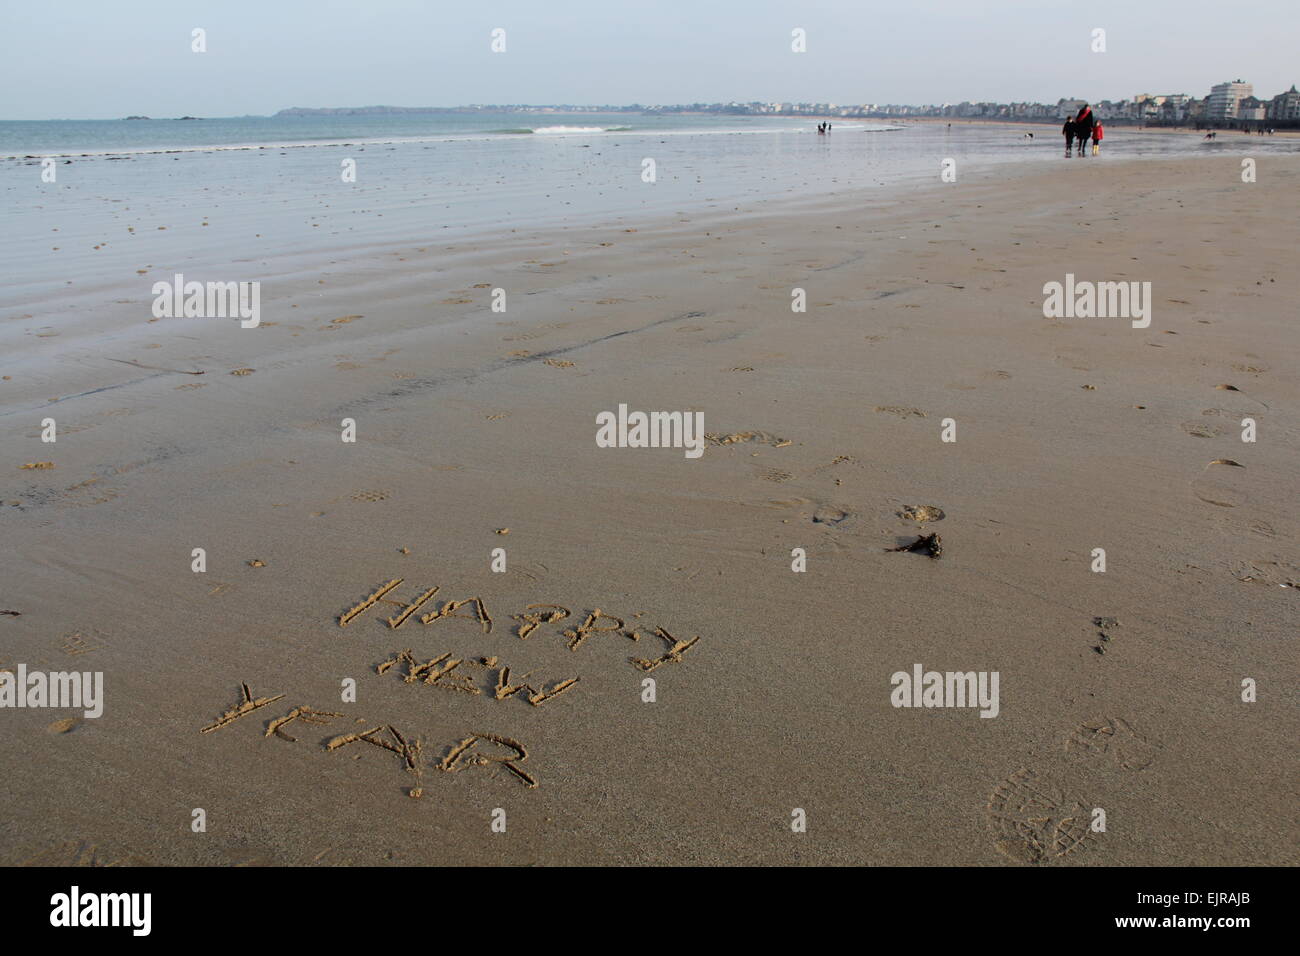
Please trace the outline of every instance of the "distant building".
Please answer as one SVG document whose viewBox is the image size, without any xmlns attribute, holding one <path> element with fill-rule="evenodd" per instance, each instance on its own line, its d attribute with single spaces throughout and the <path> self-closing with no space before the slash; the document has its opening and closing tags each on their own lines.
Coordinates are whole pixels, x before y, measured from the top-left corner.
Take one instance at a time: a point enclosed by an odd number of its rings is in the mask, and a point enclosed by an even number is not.
<svg viewBox="0 0 1300 956">
<path fill-rule="evenodd" d="M 1252 96 L 1243 97 L 1238 103 L 1236 114 L 1238 119 L 1247 120 L 1263 120 L 1266 116 L 1266 102 Z"/>
<path fill-rule="evenodd" d="M 1253 85 L 1239 79 L 1232 82 L 1226 82 L 1212 86 L 1209 98 L 1208 110 L 1205 119 L 1232 119 L 1237 118 L 1237 110 L 1239 102 L 1244 98 L 1253 96 Z"/>
<path fill-rule="evenodd" d="M 1300 94 L 1294 84 L 1289 90 L 1274 97 L 1270 100 L 1267 108 L 1266 119 L 1271 120 L 1300 120 Z"/>
<path fill-rule="evenodd" d="M 1189 106 L 1192 101 L 1191 97 L 1185 94 L 1172 94 L 1160 97 L 1162 101 L 1159 108 L 1158 116 L 1161 121 L 1177 123 L 1185 121 L 1189 114 Z"/>
</svg>

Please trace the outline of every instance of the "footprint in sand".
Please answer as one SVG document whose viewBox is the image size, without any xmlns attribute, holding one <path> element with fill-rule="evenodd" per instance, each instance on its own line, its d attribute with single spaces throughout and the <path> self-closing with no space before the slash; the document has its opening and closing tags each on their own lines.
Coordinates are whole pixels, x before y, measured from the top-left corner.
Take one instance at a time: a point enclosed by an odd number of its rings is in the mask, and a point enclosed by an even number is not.
<svg viewBox="0 0 1300 956">
<path fill-rule="evenodd" d="M 57 649 L 67 656 L 77 656 L 103 649 L 109 642 L 101 632 L 92 628 L 83 628 L 63 635 Z"/>
<path fill-rule="evenodd" d="M 1190 421 L 1182 423 L 1181 427 L 1184 432 L 1195 437 L 1210 438 L 1217 437 L 1224 433 L 1221 426 L 1205 422 Z"/>
<path fill-rule="evenodd" d="M 1293 589 L 1300 588 L 1300 567 L 1285 561 L 1268 558 L 1258 558 L 1234 563 L 1232 573 L 1235 578 L 1243 583 L 1267 585 Z"/>
<path fill-rule="evenodd" d="M 1209 504 L 1225 508 L 1232 508 L 1245 504 L 1249 499 L 1248 493 L 1249 481 L 1244 466 L 1232 459 L 1215 459 L 1203 467 L 1201 474 L 1190 482 L 1190 488 L 1193 495 L 1200 500 Z"/>
<path fill-rule="evenodd" d="M 837 474 L 832 478 L 836 487 L 843 484 L 843 476 L 847 476 L 852 470 L 860 467 L 858 460 L 852 456 L 840 454 L 831 461 L 814 467 L 805 473 L 807 477 L 816 478 L 821 476 L 828 472 L 835 471 Z"/>
<path fill-rule="evenodd" d="M 1072 733 L 1065 745 L 1066 754 L 1073 759 L 1090 761 L 1094 766 L 1103 765 L 1113 769 L 1129 771 L 1140 771 L 1148 767 L 1155 760 L 1159 747 L 1136 732 L 1124 718 L 1100 717 L 1085 722 Z"/>
<path fill-rule="evenodd" d="M 1083 847 L 1097 837 L 1090 829 L 1091 814 L 1085 802 L 1068 793 L 1053 781 L 1042 778 L 1033 771 L 1022 768 L 997 785 L 988 800 L 987 811 L 996 849 L 1016 862 L 1036 864 L 1057 860 Z"/>
<path fill-rule="evenodd" d="M 812 517 L 813 523 L 828 525 L 832 527 L 839 527 L 857 516 L 856 514 L 848 509 L 835 505 L 823 504 L 816 509 Z"/>
<path fill-rule="evenodd" d="M 350 497 L 354 501 L 375 502 L 385 500 L 389 497 L 390 492 L 379 490 L 364 490 L 353 493 Z"/>
<path fill-rule="evenodd" d="M 1065 759 L 1050 776 L 1022 768 L 997 785 L 988 801 L 987 812 L 996 850 L 1013 860 L 1031 864 L 1049 863 L 1097 842 L 1102 835 L 1092 831 L 1092 808 L 1099 805 L 1080 798 L 1077 793 L 1094 789 L 1098 782 L 1107 779 L 1096 775 L 1108 771 L 1124 775 L 1145 770 L 1154 762 L 1162 748 L 1137 732 L 1125 718 L 1102 716 L 1084 721 L 1067 737 L 1064 748 Z"/>
<path fill-rule="evenodd" d="M 897 517 L 922 523 L 940 521 L 947 515 L 941 508 L 931 505 L 904 505 L 897 513 Z"/>
<path fill-rule="evenodd" d="M 792 480 L 794 476 L 791 473 L 777 469 L 766 469 L 758 472 L 758 477 L 764 480 L 780 483 L 786 482 Z"/>
<path fill-rule="evenodd" d="M 61 501 L 71 507 L 79 507 L 90 506 L 110 501 L 118 497 L 120 492 L 116 489 L 100 484 L 102 478 L 97 476 L 67 487 L 60 495 Z"/>
<path fill-rule="evenodd" d="M 770 445 L 776 448 L 785 447 L 792 444 L 790 440 L 765 432 L 757 430 L 723 434 L 719 433 L 705 433 L 705 439 L 711 444 L 717 446 L 725 446 L 753 442 Z"/>
<path fill-rule="evenodd" d="M 918 417 L 924 418 L 929 417 L 925 411 L 913 407 L 901 406 L 876 406 L 874 410 L 878 413 L 886 413 L 895 415 L 901 418 Z"/>
</svg>

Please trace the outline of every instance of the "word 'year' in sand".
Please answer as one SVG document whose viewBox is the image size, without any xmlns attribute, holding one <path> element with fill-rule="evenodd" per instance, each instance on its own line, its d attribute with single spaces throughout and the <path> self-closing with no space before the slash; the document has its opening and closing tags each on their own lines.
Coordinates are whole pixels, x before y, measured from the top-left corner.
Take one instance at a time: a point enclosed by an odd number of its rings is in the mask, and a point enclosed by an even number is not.
<svg viewBox="0 0 1300 956">
<path fill-rule="evenodd" d="M 502 767 L 529 789 L 537 787 L 538 781 L 519 765 L 528 760 L 528 751 L 519 741 L 498 734 L 474 732 L 448 746 L 447 751 L 434 766 L 438 771 L 454 773 L 473 768 L 488 769 L 495 765 Z M 412 798 L 423 796 L 422 783 L 426 762 L 423 756 L 423 739 L 405 735 L 393 725 L 380 723 L 367 729 L 335 736 L 322 745 L 327 752 L 334 753 L 353 744 L 364 743 L 393 754 L 401 761 L 403 771 L 414 776 L 414 784 L 408 792 Z M 325 725 L 345 717 L 342 713 L 300 706 L 267 723 L 263 738 L 274 736 L 290 742 L 298 742 L 286 729 L 296 721 L 313 725 Z M 283 698 L 283 694 L 272 697 L 254 697 L 246 682 L 241 687 L 241 699 L 212 723 L 200 729 L 201 734 L 214 732 Z M 358 718 L 357 723 L 366 726 L 371 722 Z"/>
</svg>

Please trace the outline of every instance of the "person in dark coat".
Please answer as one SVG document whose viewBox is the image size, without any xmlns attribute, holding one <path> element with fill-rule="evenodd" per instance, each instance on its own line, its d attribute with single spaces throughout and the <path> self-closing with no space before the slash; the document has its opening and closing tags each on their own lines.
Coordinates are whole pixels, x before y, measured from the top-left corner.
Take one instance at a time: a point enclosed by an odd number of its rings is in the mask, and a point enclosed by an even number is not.
<svg viewBox="0 0 1300 956">
<path fill-rule="evenodd" d="M 1094 116 L 1088 104 L 1084 103 L 1080 108 L 1074 120 L 1075 135 L 1079 143 L 1078 155 L 1082 156 L 1086 155 L 1086 141 L 1091 138 L 1092 129 L 1095 122 Z"/>
<path fill-rule="evenodd" d="M 1067 118 L 1063 126 L 1062 132 L 1065 138 L 1065 155 L 1068 159 L 1072 154 L 1072 148 L 1075 135 L 1075 125 L 1072 119 Z"/>
</svg>

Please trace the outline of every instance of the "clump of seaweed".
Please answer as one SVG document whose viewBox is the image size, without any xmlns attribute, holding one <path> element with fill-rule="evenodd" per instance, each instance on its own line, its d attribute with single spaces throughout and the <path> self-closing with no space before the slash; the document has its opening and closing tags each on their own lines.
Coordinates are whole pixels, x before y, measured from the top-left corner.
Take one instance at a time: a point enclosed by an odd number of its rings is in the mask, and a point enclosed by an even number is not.
<svg viewBox="0 0 1300 956">
<path fill-rule="evenodd" d="M 936 532 L 926 535 L 921 535 L 914 542 L 887 550 L 891 552 L 911 552 L 922 553 L 936 560 L 942 556 L 943 550 L 940 536 Z"/>
</svg>

